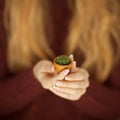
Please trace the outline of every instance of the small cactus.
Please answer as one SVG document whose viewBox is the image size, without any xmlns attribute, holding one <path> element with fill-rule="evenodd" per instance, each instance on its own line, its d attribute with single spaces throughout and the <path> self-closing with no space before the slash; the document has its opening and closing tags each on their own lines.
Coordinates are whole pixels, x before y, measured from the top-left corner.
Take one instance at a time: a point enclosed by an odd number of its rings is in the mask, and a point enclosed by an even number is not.
<svg viewBox="0 0 120 120">
<path fill-rule="evenodd" d="M 55 61 L 57 64 L 62 65 L 66 65 L 70 64 L 71 61 L 69 57 L 65 55 L 61 55 L 57 57 Z"/>
</svg>

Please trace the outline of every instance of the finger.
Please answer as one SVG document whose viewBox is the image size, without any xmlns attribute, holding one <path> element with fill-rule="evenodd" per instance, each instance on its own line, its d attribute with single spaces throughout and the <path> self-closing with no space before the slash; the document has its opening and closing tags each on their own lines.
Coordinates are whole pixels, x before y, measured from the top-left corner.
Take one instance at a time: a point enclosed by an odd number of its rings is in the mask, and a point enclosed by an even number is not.
<svg viewBox="0 0 120 120">
<path fill-rule="evenodd" d="M 69 69 L 66 69 L 62 71 L 57 75 L 56 76 L 55 78 L 58 80 L 63 80 L 69 72 Z"/>
<path fill-rule="evenodd" d="M 74 61 L 74 57 L 72 53 L 69 57 L 72 61 Z"/>
<path fill-rule="evenodd" d="M 61 87 L 63 88 L 57 86 L 53 86 L 53 89 L 58 90 L 56 91 L 62 92 L 68 94 L 72 94 L 73 95 L 78 94 L 82 94 L 83 93 L 83 89 L 82 88 L 78 89 L 69 88 L 65 88 Z"/>
<path fill-rule="evenodd" d="M 65 80 L 74 80 L 72 81 L 77 80 L 81 80 L 88 79 L 89 75 L 87 71 L 82 69 L 76 68 L 78 69 L 74 70 L 76 71 L 70 74 L 65 77 Z"/>
<path fill-rule="evenodd" d="M 76 61 L 73 61 L 73 66 L 72 64 L 71 72 L 75 72 L 76 66 Z"/>
<path fill-rule="evenodd" d="M 39 70 L 39 72 L 48 72 L 53 73 L 54 71 L 54 67 L 52 62 L 48 60 L 42 60 L 44 61 L 39 61 L 41 62 L 37 63 L 37 66 Z"/>
<path fill-rule="evenodd" d="M 70 95 L 62 92 L 58 92 L 60 91 L 53 89 L 51 86 L 50 90 L 51 92 L 60 97 L 65 99 L 70 100 Z"/>
<path fill-rule="evenodd" d="M 80 81 L 58 81 L 54 84 L 59 87 L 70 88 L 78 89 L 83 88 L 87 88 L 89 85 L 89 81 L 87 80 L 84 80 Z"/>
<path fill-rule="evenodd" d="M 73 65 L 72 64 L 71 72 L 74 72 L 74 70 L 76 67 L 76 61 L 74 61 L 74 57 L 72 53 L 69 57 L 72 61 Z"/>
<path fill-rule="evenodd" d="M 80 98 L 83 94 L 77 95 L 72 95 L 65 93 L 61 92 L 57 90 L 52 87 L 50 89 L 51 93 L 52 92 L 56 95 L 62 98 L 73 101 L 79 100 Z"/>
</svg>

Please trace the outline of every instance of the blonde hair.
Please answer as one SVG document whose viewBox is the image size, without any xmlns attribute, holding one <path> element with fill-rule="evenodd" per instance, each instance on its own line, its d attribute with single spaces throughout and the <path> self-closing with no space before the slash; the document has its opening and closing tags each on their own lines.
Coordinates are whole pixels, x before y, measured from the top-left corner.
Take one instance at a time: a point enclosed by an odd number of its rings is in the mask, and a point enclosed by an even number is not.
<svg viewBox="0 0 120 120">
<path fill-rule="evenodd" d="M 8 63 L 9 67 L 13 72 L 22 70 L 23 69 L 31 65 L 36 58 L 37 57 L 43 58 L 45 59 L 49 57 L 53 57 L 54 55 L 50 47 L 47 43 L 48 41 L 47 42 L 48 33 L 46 29 L 48 25 L 49 21 L 47 13 L 48 13 L 47 7 L 47 3 L 45 1 L 41 0 L 30 0 L 32 1 L 26 0 L 8 0 L 6 1 L 5 18 L 5 25 L 8 32 Z M 45 8 L 46 6 L 46 9 L 43 8 Z M 43 13 L 45 12 L 46 14 Z"/>
<path fill-rule="evenodd" d="M 85 57 L 84 64 L 83 62 L 82 67 L 88 69 L 90 73 L 95 75 L 94 76 L 98 82 L 104 82 L 107 78 L 110 73 L 114 63 L 115 63 L 115 60 L 119 58 L 120 48 L 120 38 L 119 31 L 120 33 L 119 12 L 120 3 L 117 2 L 119 1 L 111 0 L 76 0 L 74 4 L 74 15 L 70 25 L 70 31 L 66 45 L 68 46 L 67 51 L 69 53 L 73 52 L 76 48 L 80 51 L 82 52 Z M 117 45 L 116 46 L 116 52 L 114 48 L 113 44 Z"/>
<path fill-rule="evenodd" d="M 65 54 L 69 54 L 73 53 L 76 49 L 84 55 L 85 59 L 82 65 L 82 67 L 88 70 L 91 74 L 95 74 L 96 81 L 100 82 L 104 82 L 107 78 L 110 73 L 113 66 L 117 57 L 114 57 L 119 55 L 120 46 L 119 25 L 119 5 L 117 1 L 113 0 L 71 0 L 71 5 L 73 16 L 70 22 L 68 38 L 67 39 L 66 45 L 68 49 Z M 5 25 L 8 32 L 8 62 L 10 70 L 18 71 L 23 69 L 31 65 L 33 61 L 35 56 L 41 59 L 47 58 L 51 56 L 52 58 L 54 55 L 48 44 L 47 37 L 47 29 L 49 25 L 48 18 L 50 17 L 47 9 L 48 7 L 46 2 L 42 0 L 30 0 L 32 1 L 26 0 L 6 0 L 5 19 Z M 114 50 L 112 44 L 115 43 L 116 50 Z"/>
</svg>

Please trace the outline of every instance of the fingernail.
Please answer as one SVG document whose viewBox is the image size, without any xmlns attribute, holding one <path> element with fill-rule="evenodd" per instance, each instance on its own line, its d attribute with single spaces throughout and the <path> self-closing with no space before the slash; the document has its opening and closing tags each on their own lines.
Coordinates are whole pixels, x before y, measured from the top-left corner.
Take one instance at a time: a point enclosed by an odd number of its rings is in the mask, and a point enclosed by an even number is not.
<svg viewBox="0 0 120 120">
<path fill-rule="evenodd" d="M 73 62 L 74 59 L 73 54 L 72 53 L 69 57 Z"/>
<path fill-rule="evenodd" d="M 76 65 L 76 61 L 73 61 L 73 64 Z"/>
<path fill-rule="evenodd" d="M 70 77 L 66 76 L 65 79 L 66 80 L 70 80 Z"/>
<path fill-rule="evenodd" d="M 72 54 L 68 57 L 73 58 L 73 54 Z"/>
<path fill-rule="evenodd" d="M 65 75 L 69 73 L 69 69 L 68 69 L 64 71 L 63 74 Z"/>
<path fill-rule="evenodd" d="M 55 85 L 60 86 L 61 84 L 58 80 Z"/>
</svg>

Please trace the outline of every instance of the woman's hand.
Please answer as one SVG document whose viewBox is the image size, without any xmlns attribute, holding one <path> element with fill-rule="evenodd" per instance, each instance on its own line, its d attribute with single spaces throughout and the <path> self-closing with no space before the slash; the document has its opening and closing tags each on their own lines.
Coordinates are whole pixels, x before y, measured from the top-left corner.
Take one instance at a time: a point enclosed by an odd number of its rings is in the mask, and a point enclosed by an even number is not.
<svg viewBox="0 0 120 120">
<path fill-rule="evenodd" d="M 77 62 L 73 61 L 73 67 L 70 73 L 66 76 L 64 80 L 59 80 L 55 82 L 57 83 L 53 84 L 55 85 L 51 87 L 50 90 L 51 91 L 58 96 L 72 101 L 75 101 L 80 99 L 82 95 L 84 95 L 86 92 L 86 90 L 89 85 L 89 81 L 88 79 L 89 75 L 87 71 L 83 69 L 76 67 L 76 63 Z"/>
<path fill-rule="evenodd" d="M 89 85 L 89 83 L 88 76 L 89 76 L 87 71 L 84 70 L 79 68 L 76 68 L 74 72 L 72 72 L 66 76 L 64 80 L 58 80 L 53 87 L 50 88 L 50 92 L 51 91 L 55 94 L 63 98 L 73 101 L 78 100 L 80 99 L 82 95 L 86 93 L 86 90 Z"/>
<path fill-rule="evenodd" d="M 43 88 L 48 89 L 54 85 L 55 85 L 56 81 L 59 80 L 63 80 L 69 72 L 69 70 L 66 70 L 68 69 L 62 71 L 61 73 L 57 74 L 54 69 L 53 63 L 47 60 L 43 60 L 39 62 L 34 66 L 33 71 L 34 75 L 38 80 L 41 84 Z"/>
</svg>

